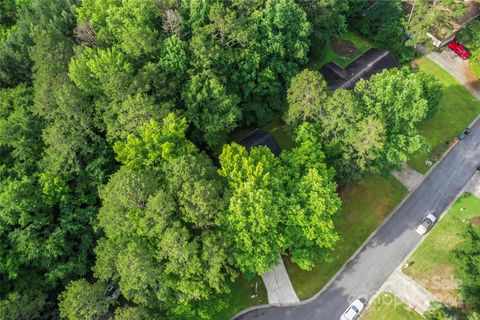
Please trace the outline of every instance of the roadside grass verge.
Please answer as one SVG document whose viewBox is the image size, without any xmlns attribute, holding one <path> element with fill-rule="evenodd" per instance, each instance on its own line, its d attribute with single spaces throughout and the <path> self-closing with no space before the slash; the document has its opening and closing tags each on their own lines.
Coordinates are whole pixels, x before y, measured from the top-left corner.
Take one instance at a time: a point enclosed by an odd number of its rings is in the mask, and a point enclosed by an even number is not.
<svg viewBox="0 0 480 320">
<path fill-rule="evenodd" d="M 424 318 L 416 312 L 412 310 L 400 300 L 392 294 L 383 292 L 373 302 L 365 313 L 361 316 L 360 320 L 420 320 Z"/>
<path fill-rule="evenodd" d="M 310 60 L 306 67 L 312 70 L 318 70 L 325 64 L 330 62 L 334 62 L 341 67 L 345 67 L 362 54 L 370 48 L 372 47 L 372 44 L 367 40 L 358 34 L 354 32 L 348 32 L 337 38 L 344 41 L 348 41 L 354 44 L 356 49 L 354 55 L 342 56 L 337 54 L 332 47 L 332 43 L 327 44 L 321 57 L 314 59 Z"/>
<path fill-rule="evenodd" d="M 453 139 L 461 133 L 480 113 L 480 101 L 473 97 L 465 87 L 456 79 L 431 60 L 426 57 L 421 57 L 412 62 L 422 71 L 432 74 L 444 87 L 444 93 L 439 106 L 438 113 L 432 118 L 426 121 L 420 126 L 426 139 L 430 146 L 430 152 L 417 154 L 409 161 L 409 165 L 416 170 L 422 173 L 426 173 L 430 168 L 424 164 L 427 159 L 433 162 L 437 162 L 449 146 Z"/>
<path fill-rule="evenodd" d="M 235 282 L 231 286 L 231 292 L 227 303 L 227 307 L 219 313 L 214 316 L 214 319 L 221 320 L 228 320 L 238 312 L 247 308 L 258 305 L 267 304 L 268 300 L 265 286 L 260 276 L 250 280 L 246 279 L 243 275 L 239 275 Z M 252 297 L 257 292 L 256 296 L 252 298 Z"/>
<path fill-rule="evenodd" d="M 338 231 L 342 237 L 333 253 L 334 260 L 330 263 L 319 263 L 310 271 L 303 271 L 295 264 L 291 263 L 287 256 L 283 258 L 294 288 L 299 298 L 303 300 L 311 297 L 321 290 L 324 286 L 350 257 L 382 222 L 387 215 L 400 203 L 407 193 L 406 189 L 392 176 L 386 178 L 376 175 L 370 175 L 361 180 L 354 183 L 341 192 L 342 204 L 342 210 L 335 222 Z"/>
<path fill-rule="evenodd" d="M 428 290 L 445 302 L 454 305 L 458 305 L 459 301 L 456 292 L 458 285 L 455 275 L 456 262 L 453 251 L 462 241 L 462 233 L 466 231 L 466 226 L 470 218 L 476 217 L 480 217 L 480 199 L 470 194 L 464 193 L 430 232 L 422 243 L 417 249 L 407 262 L 410 266 L 407 268 L 403 267 L 403 272 L 414 279 Z"/>
</svg>

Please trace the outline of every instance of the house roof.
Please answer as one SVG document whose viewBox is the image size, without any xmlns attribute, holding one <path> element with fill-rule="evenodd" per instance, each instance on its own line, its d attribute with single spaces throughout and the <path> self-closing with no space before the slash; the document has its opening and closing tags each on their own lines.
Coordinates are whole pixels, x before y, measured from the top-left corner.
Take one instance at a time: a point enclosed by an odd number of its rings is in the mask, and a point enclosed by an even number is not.
<svg viewBox="0 0 480 320">
<path fill-rule="evenodd" d="M 260 129 L 257 129 L 240 141 L 238 143 L 243 146 L 249 151 L 254 147 L 263 146 L 267 146 L 272 152 L 275 156 L 279 156 L 281 152 L 281 149 L 271 134 L 264 131 Z"/>
<path fill-rule="evenodd" d="M 328 84 L 333 90 L 340 89 L 352 89 L 360 79 L 368 79 L 373 75 L 382 71 L 387 68 L 401 67 L 400 65 L 391 53 L 387 51 L 371 48 L 347 66 L 348 67 L 342 68 L 334 63 L 328 63 L 321 68 L 320 71 Z"/>
</svg>

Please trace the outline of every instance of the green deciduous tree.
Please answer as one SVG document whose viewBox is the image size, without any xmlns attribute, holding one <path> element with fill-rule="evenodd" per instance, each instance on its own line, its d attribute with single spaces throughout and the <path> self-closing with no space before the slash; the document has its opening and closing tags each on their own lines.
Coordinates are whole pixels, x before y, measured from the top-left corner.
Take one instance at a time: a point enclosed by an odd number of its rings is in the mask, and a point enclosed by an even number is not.
<svg viewBox="0 0 480 320">
<path fill-rule="evenodd" d="M 411 60 L 414 54 L 414 47 L 406 45 L 407 36 L 405 28 L 406 21 L 405 14 L 400 1 L 378 1 L 371 5 L 363 6 L 360 14 L 357 13 L 353 24 L 360 29 L 361 32 L 372 40 L 381 47 L 390 50 L 401 62 Z"/>
<path fill-rule="evenodd" d="M 186 43 L 179 39 L 176 35 L 172 35 L 164 41 L 164 45 L 161 56 L 159 60 L 159 64 L 162 69 L 168 72 L 178 74 L 180 77 L 185 75 L 189 65 L 188 49 Z"/>
<path fill-rule="evenodd" d="M 429 91 L 425 94 L 424 85 L 425 75 L 410 72 L 406 67 L 399 70 L 395 69 L 387 70 L 374 76 L 368 81 L 361 80 L 356 86 L 354 92 L 358 97 L 362 113 L 373 116 L 382 122 L 386 132 L 385 148 L 375 163 L 384 172 L 400 168 L 401 163 L 406 163 L 410 155 L 426 147 L 425 141 L 417 126 L 429 115 L 429 107 L 433 108 L 435 104 L 439 102 L 438 95 L 440 91 L 436 90 L 435 96 Z M 425 83 L 425 87 L 431 86 Z"/>
<path fill-rule="evenodd" d="M 82 1 L 82 5 L 78 7 L 78 21 L 81 23 L 87 23 L 92 26 L 96 36 L 96 42 L 100 47 L 105 48 L 115 43 L 119 45 L 123 52 L 130 56 L 139 57 L 152 54 L 159 49 L 159 32 L 156 28 L 155 22 L 160 16 L 159 8 L 154 2 L 146 0 L 135 0 L 121 1 L 111 0 L 107 1 L 97 0 Z"/>
<path fill-rule="evenodd" d="M 112 142 L 125 139 L 130 133 L 137 133 L 144 123 L 146 123 L 153 119 L 159 122 L 167 115 L 170 110 L 170 105 L 165 103 L 162 105 L 156 104 L 154 97 L 144 94 L 138 93 L 134 95 L 126 97 L 124 101 L 116 101 L 106 106 L 105 110 L 103 110 L 103 120 L 106 126 L 107 135 L 107 139 Z"/>
<path fill-rule="evenodd" d="M 286 211 L 287 218 L 285 224 L 286 241 L 292 262 L 297 263 L 303 270 L 311 270 L 318 261 L 329 261 L 331 258 L 330 254 L 339 237 L 334 227 L 333 218 L 338 212 L 341 204 L 336 192 L 336 185 L 333 181 L 334 169 L 328 169 L 325 163 L 325 156 L 319 147 L 321 144 L 317 136 L 302 134 L 301 129 L 296 138 L 298 146 L 290 151 L 285 151 L 282 155 L 284 166 L 286 190 L 289 195 L 289 205 Z"/>
<path fill-rule="evenodd" d="M 300 135 L 298 148 L 283 153 L 279 160 L 265 147 L 254 148 L 249 153 L 241 146 L 234 144 L 225 146 L 220 157 L 221 168 L 219 173 L 227 179 L 229 202 L 224 222 L 227 236 L 233 244 L 232 254 L 236 264 L 242 272 L 262 274 L 277 263 L 278 255 L 289 251 L 294 262 L 298 263 L 302 269 L 311 269 L 317 261 L 329 261 L 329 253 L 339 237 L 334 229 L 332 217 L 338 212 L 339 200 L 336 194 L 336 185 L 332 182 L 333 172 L 326 167 L 324 154 L 318 146 L 319 141 L 310 139 L 308 135 Z"/>
<path fill-rule="evenodd" d="M 349 1 L 341 0 L 333 0 L 307 1 L 297 0 L 297 2 L 307 14 L 308 20 L 312 27 L 312 31 L 310 40 L 313 56 L 319 56 L 327 43 L 332 37 L 337 36 L 345 32 L 346 30 L 347 23 L 345 15 L 347 13 L 349 6 Z"/>
<path fill-rule="evenodd" d="M 472 309 L 477 311 L 480 310 L 480 235 L 480 231 L 473 226 L 469 226 L 464 235 L 464 240 L 462 244 L 456 252 L 456 255 L 459 265 L 457 272 L 460 282 L 460 292 L 463 302 Z"/>
<path fill-rule="evenodd" d="M 226 136 L 237 124 L 241 117 L 241 113 L 237 106 L 239 101 L 237 96 L 229 94 L 223 84 L 210 71 L 206 71 L 193 77 L 189 83 L 188 83 L 184 93 L 184 98 L 187 108 L 187 116 L 192 123 L 200 130 L 201 130 L 208 145 L 212 147 L 218 146 L 226 141 Z"/>
<path fill-rule="evenodd" d="M 458 36 L 458 37 L 469 49 L 476 50 L 480 49 L 480 20 L 474 20 L 470 22 L 467 25 L 459 31 Z"/>
<path fill-rule="evenodd" d="M 288 110 L 284 118 L 286 123 L 293 128 L 306 121 L 318 121 L 323 115 L 323 105 L 327 98 L 328 89 L 327 84 L 322 75 L 317 71 L 313 71 L 305 69 L 292 78 L 287 96 L 288 105 Z"/>
<path fill-rule="evenodd" d="M 249 154 L 244 147 L 235 144 L 225 146 L 220 157 L 221 169 L 219 173 L 227 179 L 231 194 L 226 219 L 227 235 L 234 244 L 233 256 L 236 264 L 242 272 L 263 274 L 276 264 L 278 257 L 285 247 L 285 238 L 280 229 L 283 211 L 286 206 L 287 198 L 282 186 L 282 182 L 279 178 L 280 162 L 266 147 L 255 148 Z"/>
<path fill-rule="evenodd" d="M 59 304 L 60 316 L 65 319 L 72 320 L 83 320 L 100 319 L 108 314 L 110 305 L 113 305 L 113 300 L 105 296 L 106 288 L 106 284 L 99 282 L 92 284 L 83 279 L 70 282 L 66 287 L 65 291 L 59 296 Z"/>
<path fill-rule="evenodd" d="M 415 46 L 419 43 L 424 43 L 431 46 L 431 39 L 426 34 L 436 28 L 440 29 L 453 21 L 458 17 L 464 14 L 466 6 L 464 1 L 447 0 L 439 1 L 417 0 L 407 23 L 407 31 L 411 38 L 409 41 Z"/>
<path fill-rule="evenodd" d="M 118 159 L 124 164 L 111 178 L 101 193 L 103 204 L 98 216 L 100 225 L 106 236 L 100 240 L 96 249 L 97 258 L 95 276 L 104 281 L 117 280 L 123 296 L 134 303 L 157 312 L 167 313 L 170 317 L 193 318 L 208 318 L 218 309 L 224 306 L 222 297 L 229 289 L 224 283 L 234 277 L 227 254 L 227 244 L 221 235 L 219 220 L 224 209 L 223 186 L 210 159 L 201 153 L 186 137 L 186 120 L 171 114 L 164 118 L 162 126 L 154 121 L 145 123 L 137 134 L 130 134 L 125 141 L 114 144 Z"/>
</svg>

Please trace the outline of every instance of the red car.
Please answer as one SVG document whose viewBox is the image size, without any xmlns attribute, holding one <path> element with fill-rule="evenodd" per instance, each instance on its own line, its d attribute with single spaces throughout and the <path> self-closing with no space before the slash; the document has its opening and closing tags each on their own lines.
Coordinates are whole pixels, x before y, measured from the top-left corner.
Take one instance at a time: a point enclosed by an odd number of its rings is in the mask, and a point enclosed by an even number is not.
<svg viewBox="0 0 480 320">
<path fill-rule="evenodd" d="M 470 53 L 465 49 L 465 47 L 455 41 L 451 41 L 448 45 L 448 49 L 449 48 L 456 54 L 461 58 L 465 60 L 469 58 L 470 57 Z"/>
</svg>

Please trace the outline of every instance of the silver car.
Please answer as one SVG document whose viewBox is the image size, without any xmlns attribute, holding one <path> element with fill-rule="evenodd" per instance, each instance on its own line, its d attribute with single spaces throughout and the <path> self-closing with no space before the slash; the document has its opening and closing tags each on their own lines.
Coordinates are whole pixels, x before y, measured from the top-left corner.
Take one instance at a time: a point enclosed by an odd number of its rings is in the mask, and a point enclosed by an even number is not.
<svg viewBox="0 0 480 320">
<path fill-rule="evenodd" d="M 353 320 L 358 319 L 358 318 L 365 307 L 365 305 L 359 298 L 352 303 L 342 315 L 339 320 Z"/>
<path fill-rule="evenodd" d="M 418 233 L 421 235 L 423 235 L 427 233 L 432 227 L 437 219 L 434 215 L 430 214 L 428 214 L 428 215 L 424 217 L 419 225 L 416 229 L 417 233 Z"/>
</svg>

